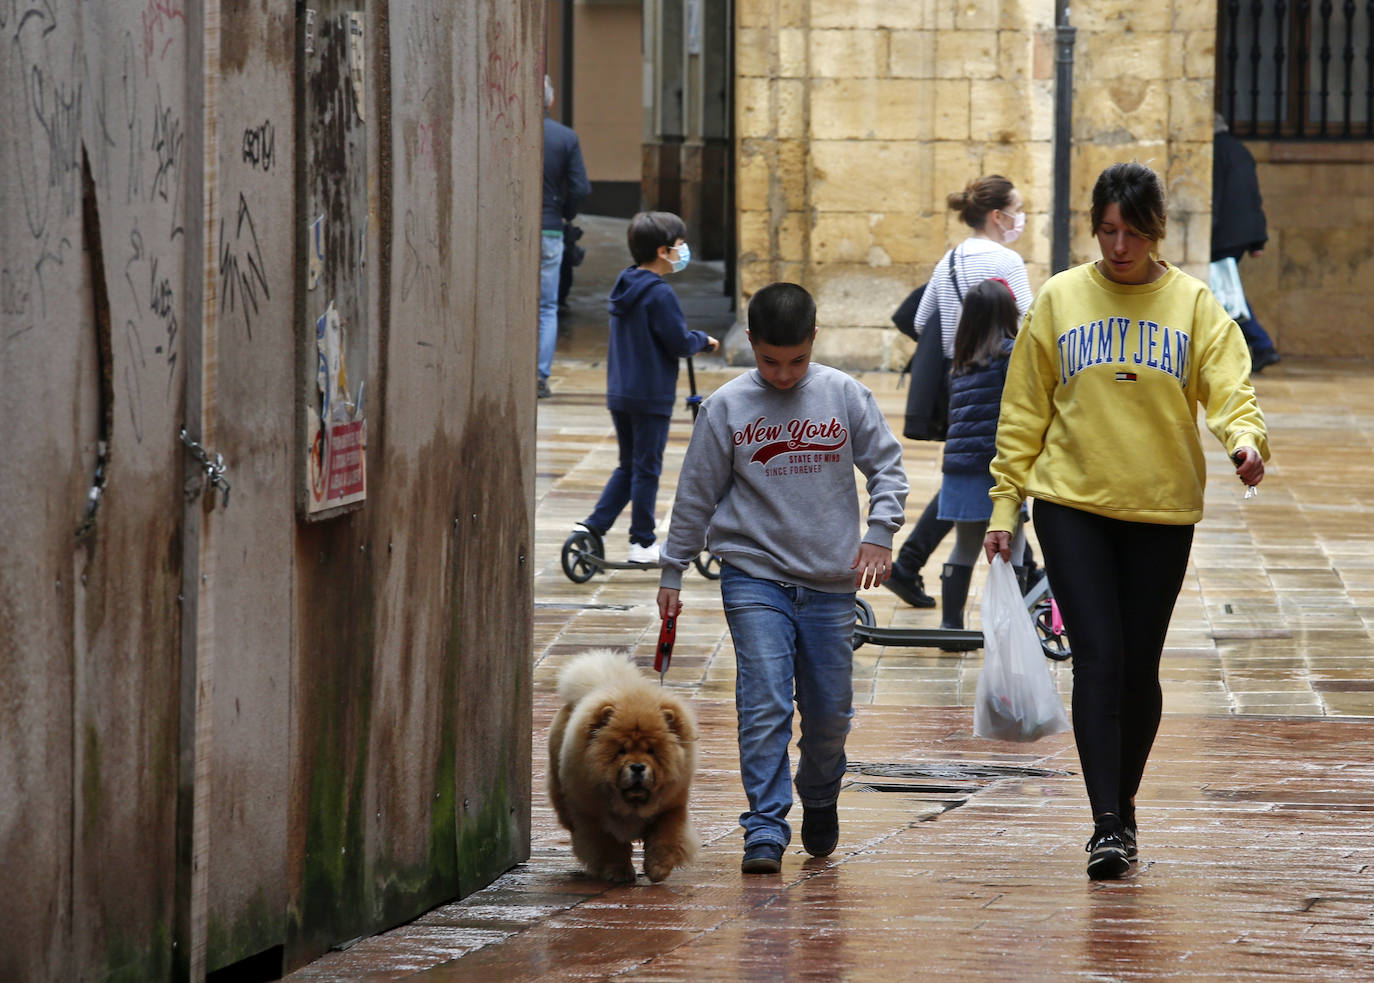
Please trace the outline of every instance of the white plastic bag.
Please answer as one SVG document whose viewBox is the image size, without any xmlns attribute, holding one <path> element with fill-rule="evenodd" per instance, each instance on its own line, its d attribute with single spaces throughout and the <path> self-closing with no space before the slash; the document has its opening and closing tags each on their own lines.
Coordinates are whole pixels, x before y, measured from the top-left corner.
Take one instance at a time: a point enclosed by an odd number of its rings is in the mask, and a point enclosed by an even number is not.
<svg viewBox="0 0 1374 983">
<path fill-rule="evenodd" d="M 1210 288 L 1227 314 L 1239 323 L 1248 320 L 1250 315 L 1238 269 L 1238 264 L 1234 258 L 1227 257 L 1210 263 L 1209 272 L 1209 284 Z"/>
<path fill-rule="evenodd" d="M 981 601 L 985 660 L 977 682 L 974 718 L 974 734 L 979 737 L 1007 741 L 1028 742 L 1069 729 L 1069 723 L 1011 566 L 999 555 L 994 558 Z"/>
</svg>

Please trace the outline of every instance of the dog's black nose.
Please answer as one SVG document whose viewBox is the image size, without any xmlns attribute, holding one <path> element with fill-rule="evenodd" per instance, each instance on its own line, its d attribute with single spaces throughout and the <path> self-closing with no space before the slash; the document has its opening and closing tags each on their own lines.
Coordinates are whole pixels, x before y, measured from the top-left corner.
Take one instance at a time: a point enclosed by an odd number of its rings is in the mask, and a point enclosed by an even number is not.
<svg viewBox="0 0 1374 983">
<path fill-rule="evenodd" d="M 646 770 L 646 765 L 642 763 L 632 763 L 630 766 L 630 770 L 636 779 L 641 778 Z"/>
</svg>

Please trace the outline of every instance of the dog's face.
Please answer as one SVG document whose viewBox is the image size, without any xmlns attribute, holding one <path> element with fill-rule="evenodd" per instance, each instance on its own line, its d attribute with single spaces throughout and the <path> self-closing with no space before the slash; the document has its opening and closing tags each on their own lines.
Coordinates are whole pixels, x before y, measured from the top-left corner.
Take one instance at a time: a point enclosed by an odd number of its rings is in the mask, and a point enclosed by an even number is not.
<svg viewBox="0 0 1374 983">
<path fill-rule="evenodd" d="M 684 743 L 693 740 L 690 721 L 671 707 L 645 701 L 618 702 L 607 702 L 591 715 L 587 740 L 588 755 L 595 761 L 595 770 L 603 782 L 613 787 L 623 801 L 632 808 L 647 806 L 663 788 L 680 783 L 686 757 Z"/>
</svg>

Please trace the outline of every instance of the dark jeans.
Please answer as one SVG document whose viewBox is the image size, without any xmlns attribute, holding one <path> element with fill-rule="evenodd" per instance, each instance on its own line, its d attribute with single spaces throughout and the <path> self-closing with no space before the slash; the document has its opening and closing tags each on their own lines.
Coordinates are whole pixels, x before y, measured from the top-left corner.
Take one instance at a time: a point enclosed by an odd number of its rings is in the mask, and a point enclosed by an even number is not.
<svg viewBox="0 0 1374 983">
<path fill-rule="evenodd" d="M 1093 817 L 1109 812 L 1132 820 L 1134 799 L 1163 713 L 1158 667 L 1172 612 L 1185 574 L 1195 527 L 1122 521 L 1038 500 L 1034 503 L 1034 521 L 1054 595 L 1061 612 L 1073 652 L 1073 728 Z"/>
<path fill-rule="evenodd" d="M 591 515 L 583 524 L 602 535 L 613 525 L 627 503 L 631 504 L 630 541 L 647 547 L 655 541 L 655 506 L 664 451 L 671 417 L 610 410 L 619 446 L 619 464 L 608 480 Z"/>
<path fill-rule="evenodd" d="M 1275 351 L 1275 347 L 1270 337 L 1260 323 L 1255 315 L 1254 310 L 1247 296 L 1246 303 L 1250 318 L 1238 323 L 1246 342 L 1254 355 L 1263 355 Z M 1229 256 L 1236 259 L 1238 266 L 1246 254 L 1245 249 L 1237 249 L 1218 254 L 1213 259 L 1222 259 Z"/>
</svg>

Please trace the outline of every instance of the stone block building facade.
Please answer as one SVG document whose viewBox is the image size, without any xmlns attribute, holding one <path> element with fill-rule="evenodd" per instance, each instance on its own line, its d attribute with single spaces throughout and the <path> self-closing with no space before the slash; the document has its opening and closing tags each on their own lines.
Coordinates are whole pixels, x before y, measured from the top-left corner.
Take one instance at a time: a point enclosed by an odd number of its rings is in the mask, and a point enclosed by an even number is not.
<svg viewBox="0 0 1374 983">
<path fill-rule="evenodd" d="M 928 0 L 897 4 L 852 0 L 738 0 L 737 107 L 739 265 L 742 300 L 772 279 L 796 279 L 817 294 L 825 330 L 818 340 L 818 358 L 848 367 L 901 367 L 910 344 L 892 329 L 890 314 L 909 290 L 926 279 L 943 251 L 968 231 L 946 207 L 945 196 L 980 174 L 1003 173 L 1015 183 L 1025 202 L 1027 230 L 1017 244 L 1036 287 L 1050 275 L 1055 81 L 1055 6 L 1052 0 L 968 0 L 955 5 Z M 1097 0 L 1073 11 L 1076 33 L 1070 197 L 1073 263 L 1092 257 L 1095 247 L 1086 218 L 1092 182 L 1104 165 L 1134 158 L 1152 165 L 1168 182 L 1171 215 L 1163 257 L 1203 276 L 1209 256 L 1214 8 L 1180 2 L 1144 6 L 1119 0 Z"/>
<path fill-rule="evenodd" d="M 1028 228 L 1016 244 L 1037 289 L 1058 265 L 1086 262 L 1098 254 L 1087 220 L 1092 183 L 1105 165 L 1134 158 L 1155 168 L 1166 182 L 1171 214 L 1160 257 L 1204 278 L 1210 259 L 1213 114 L 1222 106 L 1256 159 L 1269 223 L 1269 246 L 1242 270 L 1252 304 L 1284 354 L 1374 357 L 1374 331 L 1364 313 L 1374 305 L 1374 182 L 1374 14 L 1363 5 L 1291 4 L 1281 0 L 1135 3 L 1124 0 L 959 0 L 547 0 L 632 17 L 641 30 L 644 93 L 641 205 L 680 211 L 694 241 L 726 244 L 723 253 L 740 309 L 760 286 L 777 279 L 798 280 L 818 295 L 822 327 L 818 357 L 848 368 L 901 367 L 911 346 L 890 324 L 891 311 L 965 232 L 944 198 L 979 174 L 1002 173 L 1015 183 L 1025 200 Z M 603 52 L 608 45 L 586 32 L 576 45 Z"/>
</svg>

